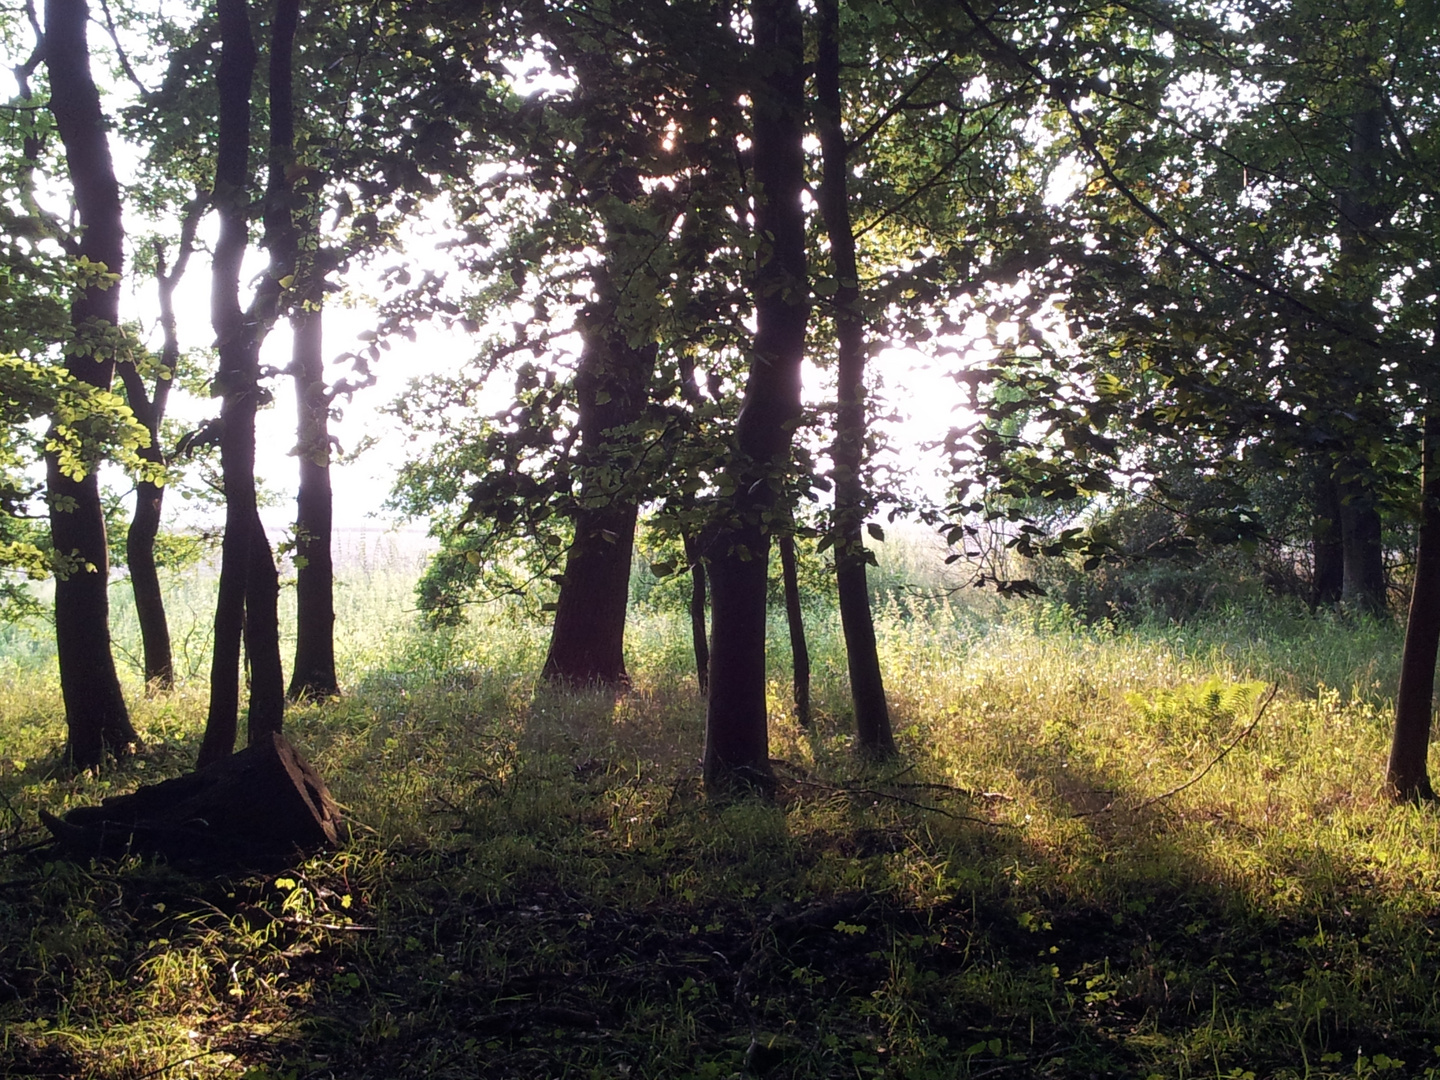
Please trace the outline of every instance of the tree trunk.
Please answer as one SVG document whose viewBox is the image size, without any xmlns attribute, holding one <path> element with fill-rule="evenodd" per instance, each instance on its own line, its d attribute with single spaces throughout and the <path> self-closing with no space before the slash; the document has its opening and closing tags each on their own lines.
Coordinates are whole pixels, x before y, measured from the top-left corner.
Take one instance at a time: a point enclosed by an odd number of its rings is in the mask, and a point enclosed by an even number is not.
<svg viewBox="0 0 1440 1080">
<path fill-rule="evenodd" d="M 698 688 L 702 695 L 708 694 L 709 666 L 709 651 L 706 622 L 707 594 L 706 573 L 699 540 L 687 533 L 683 540 L 685 553 L 692 577 L 691 596 L 689 606 L 693 650 L 695 658 Z"/>
<path fill-rule="evenodd" d="M 1344 548 L 1341 526 L 1341 504 L 1338 488 L 1328 466 L 1316 471 L 1313 534 L 1312 607 L 1333 606 L 1341 601 L 1344 579 Z"/>
<path fill-rule="evenodd" d="M 295 535 L 297 611 L 297 638 L 294 667 L 288 693 L 290 699 L 335 697 L 339 692 L 334 649 L 334 579 L 332 553 L 333 501 L 330 474 L 329 393 L 323 377 L 323 310 L 313 306 L 296 311 L 292 318 L 294 341 L 291 368 L 295 384 L 298 418 L 299 483 Z"/>
<path fill-rule="evenodd" d="M 163 511 L 164 487 L 143 479 L 137 486 L 136 508 L 126 537 L 127 560 L 142 640 L 147 693 L 174 687 L 172 644 L 153 550 Z M 150 434 L 150 446 L 141 451 L 142 458 L 163 466 L 168 462 L 161 444 L 161 427 L 180 357 L 177 323 L 173 302 L 174 292 L 187 267 L 201 215 L 209 201 L 203 194 L 190 202 L 185 211 L 174 269 L 167 269 L 164 246 L 156 242 L 158 296 L 163 342 L 160 360 L 162 371 L 157 375 L 153 395 L 148 392 L 140 372 L 135 364 L 122 364 L 119 369 L 132 411 Z"/>
<path fill-rule="evenodd" d="M 137 486 L 136 507 L 126 538 L 126 555 L 141 636 L 147 692 L 170 690 L 175 684 L 171 641 L 154 550 L 163 508 L 164 487 L 142 480 Z"/>
<path fill-rule="evenodd" d="M 895 749 L 872 615 L 866 569 L 870 557 L 864 546 L 863 529 L 868 507 L 862 472 L 866 437 L 865 370 L 867 355 L 866 330 L 860 308 L 857 255 L 848 199 L 848 155 L 841 112 L 838 0 L 820 0 L 821 27 L 816 71 L 818 120 L 823 176 L 819 198 L 837 279 L 833 303 L 838 351 L 836 438 L 833 448 L 835 495 L 833 547 L 835 553 L 837 589 L 857 731 L 857 748 L 869 757 L 893 756 Z"/>
<path fill-rule="evenodd" d="M 801 726 L 809 728 L 811 721 L 810 693 L 811 669 L 798 584 L 798 569 L 793 535 L 785 533 L 778 538 L 787 624 L 792 656 L 792 688 L 797 720 Z"/>
<path fill-rule="evenodd" d="M 1368 477 L 1360 474 L 1340 484 L 1340 520 L 1343 549 L 1343 573 L 1342 602 L 1353 610 L 1376 617 L 1384 616 L 1387 608 L 1381 520 Z"/>
<path fill-rule="evenodd" d="M 212 315 L 219 355 L 216 389 L 221 397 L 221 468 L 227 506 L 214 634 L 210 708 L 198 763 L 201 768 L 233 753 L 238 719 L 240 648 L 243 635 L 251 670 L 249 732 L 252 738 L 279 730 L 283 716 L 284 692 L 275 609 L 278 586 L 273 557 L 258 515 L 254 473 L 256 412 L 264 392 L 259 384 L 259 347 L 273 321 L 284 276 L 290 267 L 277 264 L 276 250 L 284 251 L 285 237 L 276 236 L 290 220 L 282 155 L 275 152 L 275 126 L 291 123 L 288 77 L 276 78 L 277 62 L 287 71 L 299 6 L 294 0 L 278 2 L 272 27 L 272 156 L 265 219 L 273 259 L 248 313 L 239 304 L 239 275 L 248 240 L 248 198 L 251 90 L 257 58 L 245 0 L 219 0 L 217 6 L 222 44 L 217 81 L 220 115 L 214 200 L 221 224 L 213 255 Z M 292 141 L 281 131 L 285 146 Z"/>
<path fill-rule="evenodd" d="M 645 234 L 626 209 L 610 208 L 618 226 L 605 251 L 605 263 L 594 271 L 595 300 L 578 319 L 583 345 L 575 380 L 579 445 L 575 461 L 579 492 L 573 517 L 574 536 L 566 558 L 551 641 L 541 677 L 556 684 L 622 687 L 629 684 L 623 656 L 630 576 L 643 460 L 630 427 L 643 417 L 657 351 L 655 344 L 633 344 L 653 337 L 654 301 L 629 294 L 627 284 L 646 272 L 632 267 L 637 251 L 650 252 L 653 242 L 638 243 Z"/>
<path fill-rule="evenodd" d="M 1387 768 L 1387 786 L 1396 799 L 1415 801 L 1435 798 L 1428 775 L 1428 756 L 1437 654 L 1440 644 L 1440 412 L 1431 407 L 1426 414 L 1422 458 L 1422 508 L 1414 583 L 1403 649 L 1392 745 Z"/>
<path fill-rule="evenodd" d="M 77 766 L 99 765 L 106 752 L 119 752 L 139 741 L 128 715 L 113 657 L 109 627 L 107 539 L 96 471 L 99 461 L 90 461 L 84 478 L 63 475 L 56 452 L 46 452 L 46 472 L 51 533 L 56 560 L 55 618 L 58 664 L 68 732 L 69 752 Z M 117 277 L 124 270 L 122 207 L 97 89 L 92 77 L 87 37 L 88 10 L 84 0 L 46 0 L 44 54 L 51 87 L 50 108 L 62 141 L 82 233 L 79 254 Z M 119 326 L 119 287 L 115 284 L 89 286 L 73 302 L 71 316 L 76 338 L 66 349 L 66 370 L 81 381 L 100 388 L 110 387 L 116 362 L 100 335 Z"/>
<path fill-rule="evenodd" d="M 1338 278 L 1342 302 L 1365 311 L 1378 323 L 1375 299 L 1380 283 L 1372 252 L 1374 239 L 1370 233 L 1382 217 L 1378 203 L 1377 167 L 1383 156 L 1384 115 L 1378 101 L 1358 110 L 1352 119 L 1349 188 L 1340 193 Z M 1340 462 L 1338 484 L 1341 506 L 1340 518 L 1343 548 L 1342 602 L 1355 611 L 1378 617 L 1387 611 L 1381 520 L 1377 506 L 1374 462 L 1357 450 Z M 1371 404 L 1384 396 L 1374 356 L 1367 354 L 1345 358 L 1362 377 L 1359 399 Z M 1351 443 L 1362 440 L 1364 432 L 1354 432 Z M 1388 424 L 1390 409 L 1382 406 Z"/>
<path fill-rule="evenodd" d="M 768 754 L 765 671 L 765 633 L 769 521 L 788 469 L 794 427 L 801 415 L 801 371 L 808 307 L 803 189 L 804 34 L 798 0 L 753 0 L 751 7 L 757 77 L 752 93 L 756 236 L 763 239 L 754 282 L 756 329 L 753 356 L 726 473 L 727 513 L 707 545 L 712 593 L 711 659 L 703 774 L 708 789 L 722 792 L 740 785 L 768 789 L 773 783 Z"/>
<path fill-rule="evenodd" d="M 542 677 L 553 683 L 574 686 L 625 687 L 629 682 L 623 658 L 625 620 L 627 612 L 634 535 L 638 514 L 634 501 L 622 501 L 590 509 L 583 509 L 575 516 L 575 538 L 568 552 L 553 628 Z"/>
<path fill-rule="evenodd" d="M 278 620 L 279 577 L 272 551 L 257 513 L 253 520 L 253 534 L 249 549 L 250 564 L 246 582 L 244 632 L 245 653 L 249 663 L 250 691 L 247 718 L 247 745 L 254 745 L 266 736 L 281 733 L 285 704 L 285 682 L 281 663 Z"/>
</svg>

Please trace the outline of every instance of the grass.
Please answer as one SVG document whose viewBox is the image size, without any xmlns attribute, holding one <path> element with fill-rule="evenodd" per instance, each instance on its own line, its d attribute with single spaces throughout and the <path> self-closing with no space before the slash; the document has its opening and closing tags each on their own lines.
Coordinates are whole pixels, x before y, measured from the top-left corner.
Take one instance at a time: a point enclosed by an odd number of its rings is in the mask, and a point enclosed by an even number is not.
<svg viewBox="0 0 1440 1080">
<path fill-rule="evenodd" d="M 694 690 L 682 611 L 641 608 L 629 634 L 634 690 L 623 696 L 555 693 L 535 684 L 546 633 L 518 604 L 489 606 L 464 630 L 426 634 L 411 621 L 407 565 L 352 568 L 341 615 L 344 699 L 291 712 L 287 727 L 351 815 L 351 844 L 283 871 L 227 875 L 139 860 L 84 864 L 14 851 L 37 837 L 36 810 L 58 811 L 189 767 L 204 712 L 203 664 L 168 698 L 131 697 L 148 753 L 97 775 L 65 776 L 55 766 L 61 711 L 42 633 L 8 632 L 0 692 L 0 936 L 0 1074 L 106 1078 L 279 1077 L 1418 1077 L 1440 1077 L 1440 821 L 1434 811 L 1390 806 L 1379 792 L 1398 653 L 1397 630 L 1283 611 L 1233 611 L 1196 626 L 1088 629 L 1040 604 L 987 611 L 887 587 L 878 623 L 903 759 L 874 771 L 852 758 L 837 617 L 811 610 L 818 721 L 807 732 L 790 718 L 783 625 L 772 627 L 772 750 L 782 782 L 774 804 L 707 802 L 698 785 L 704 709 Z M 1160 801 L 1238 739 L 1272 682 L 1280 689 L 1257 725 L 1199 782 Z M 205 583 L 175 583 L 182 599 L 205 625 Z"/>
</svg>

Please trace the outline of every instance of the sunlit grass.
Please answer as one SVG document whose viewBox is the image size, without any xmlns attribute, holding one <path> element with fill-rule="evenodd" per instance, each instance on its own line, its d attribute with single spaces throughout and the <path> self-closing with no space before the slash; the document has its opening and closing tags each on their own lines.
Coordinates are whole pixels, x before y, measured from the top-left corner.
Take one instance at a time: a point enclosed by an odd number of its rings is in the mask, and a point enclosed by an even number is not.
<svg viewBox="0 0 1440 1080">
<path fill-rule="evenodd" d="M 1000 609 L 888 586 L 876 610 L 902 760 L 870 768 L 853 758 L 838 619 L 823 605 L 810 610 L 817 722 L 804 730 L 793 719 L 783 621 L 771 625 L 772 750 L 781 784 L 775 803 L 709 804 L 698 787 L 703 728 L 684 611 L 641 607 L 631 625 L 628 694 L 560 693 L 535 685 L 547 634 L 519 602 L 484 606 L 467 628 L 431 634 L 414 624 L 406 568 L 375 566 L 341 587 L 342 700 L 292 710 L 288 730 L 346 807 L 354 830 L 349 847 L 288 870 L 228 876 L 140 861 L 87 865 L 9 854 L 0 866 L 0 1073 L 125 1078 L 148 1076 L 732 1076 L 1243 1076 L 1440 1076 L 1434 920 L 1440 910 L 1440 820 L 1432 810 L 1394 807 L 1380 793 L 1398 651 L 1397 629 L 1288 611 L 1231 612 L 1194 627 L 1086 628 L 1043 604 Z M 59 811 L 189 767 L 204 716 L 203 664 L 171 695 L 143 699 L 133 670 L 126 676 L 147 755 L 96 775 L 66 776 L 53 755 L 63 736 L 58 692 L 38 632 L 9 637 L 0 692 L 0 790 L 7 851 L 37 838 L 36 810 Z M 203 629 L 206 581 L 188 587 Z M 1243 738 L 1271 684 L 1279 690 Z"/>
</svg>

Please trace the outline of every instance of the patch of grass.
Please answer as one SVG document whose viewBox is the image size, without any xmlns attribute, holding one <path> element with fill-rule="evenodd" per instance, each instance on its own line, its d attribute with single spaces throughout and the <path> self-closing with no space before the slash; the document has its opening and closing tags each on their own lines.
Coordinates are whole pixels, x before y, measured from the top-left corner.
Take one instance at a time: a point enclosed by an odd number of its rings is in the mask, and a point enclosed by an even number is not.
<svg viewBox="0 0 1440 1080">
<path fill-rule="evenodd" d="M 547 634 L 515 608 L 490 605 L 470 627 L 430 635 L 413 627 L 404 575 L 372 574 L 341 621 L 345 698 L 292 710 L 288 730 L 346 807 L 355 831 L 349 847 L 280 872 L 224 875 L 137 860 L 80 865 L 30 853 L 0 859 L 0 1074 L 139 1079 L 143 1077 L 1060 1077 L 1440 1077 L 1436 920 L 1440 907 L 1440 820 L 1432 810 L 1392 807 L 1379 793 L 1399 639 L 1394 627 L 1241 610 L 1189 627 L 1083 628 L 1058 609 L 1033 604 L 990 613 L 893 588 L 880 605 L 879 631 L 903 758 L 880 769 L 854 761 L 837 618 L 812 610 L 817 723 L 806 731 L 792 721 L 783 623 L 771 626 L 772 750 L 782 785 L 774 804 L 707 802 L 697 779 L 703 731 L 683 613 L 646 610 L 631 629 L 629 694 L 561 693 L 534 684 Z M 11 853 L 37 837 L 36 817 L 186 769 L 203 724 L 204 686 L 196 675 L 167 697 L 133 700 L 147 755 L 96 774 L 64 776 L 51 755 L 62 737 L 58 691 L 42 666 L 8 654 L 0 702 L 0 838 Z M 1280 689 L 1257 726 L 1239 742 L 1270 682 Z M 1202 781 L 1158 801 L 1231 746 Z"/>
</svg>

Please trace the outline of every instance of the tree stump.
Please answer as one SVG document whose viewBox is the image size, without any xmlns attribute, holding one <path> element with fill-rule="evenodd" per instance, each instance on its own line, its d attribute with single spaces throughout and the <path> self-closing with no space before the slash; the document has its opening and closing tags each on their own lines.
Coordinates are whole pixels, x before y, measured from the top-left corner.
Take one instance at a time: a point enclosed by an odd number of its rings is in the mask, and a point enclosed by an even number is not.
<svg viewBox="0 0 1440 1080">
<path fill-rule="evenodd" d="M 322 780 L 278 732 L 236 754 L 190 774 L 140 788 L 131 794 L 104 799 L 100 806 L 75 808 L 61 819 L 41 811 L 42 821 L 64 848 L 80 856 L 115 856 L 138 852 L 222 862 L 270 862 L 338 844 L 339 813 Z"/>
</svg>

